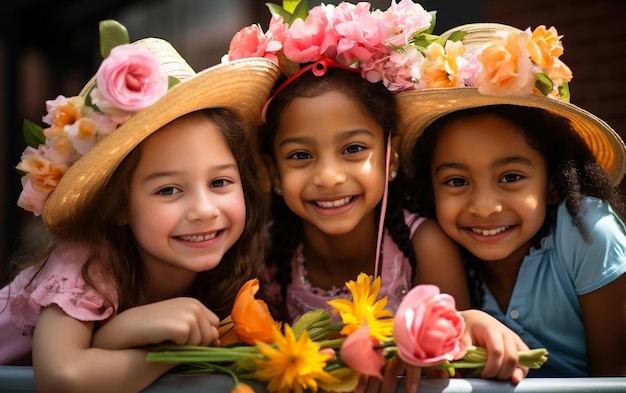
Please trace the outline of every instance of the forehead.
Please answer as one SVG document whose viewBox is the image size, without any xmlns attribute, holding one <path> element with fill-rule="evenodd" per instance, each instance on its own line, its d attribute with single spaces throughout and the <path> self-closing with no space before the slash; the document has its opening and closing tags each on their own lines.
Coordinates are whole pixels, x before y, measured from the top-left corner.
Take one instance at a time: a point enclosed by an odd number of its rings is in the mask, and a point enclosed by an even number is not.
<svg viewBox="0 0 626 393">
<path fill-rule="evenodd" d="M 337 91 L 329 91 L 314 97 L 298 97 L 293 99 L 281 114 L 280 122 L 275 139 L 293 136 L 294 134 L 305 133 L 320 137 L 322 133 L 333 134 L 357 130 L 368 130 L 375 135 L 383 135 L 384 131 L 371 115 L 369 115 L 359 100 Z"/>
<path fill-rule="evenodd" d="M 455 119 L 448 123 L 440 130 L 434 150 L 434 160 L 446 160 L 456 156 L 461 157 L 473 157 L 478 160 L 503 156 L 521 155 L 543 160 L 538 151 L 531 147 L 527 140 L 523 131 L 515 123 L 496 115 L 483 114 L 475 116 Z"/>
</svg>

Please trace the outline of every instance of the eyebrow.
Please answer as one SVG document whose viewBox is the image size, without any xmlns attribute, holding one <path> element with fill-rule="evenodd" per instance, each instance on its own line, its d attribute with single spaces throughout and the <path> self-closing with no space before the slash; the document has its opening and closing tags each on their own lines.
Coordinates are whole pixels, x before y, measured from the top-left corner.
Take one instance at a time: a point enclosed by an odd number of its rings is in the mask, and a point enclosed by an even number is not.
<svg viewBox="0 0 626 393">
<path fill-rule="evenodd" d="M 358 129 L 349 131 L 342 132 L 334 138 L 339 141 L 348 139 L 355 136 L 361 135 L 374 136 L 374 135 L 370 130 L 364 129 Z M 307 137 L 291 137 L 287 138 L 280 142 L 279 147 L 281 147 L 287 144 L 294 143 L 302 143 L 300 144 L 312 143 L 313 138 Z"/>
<path fill-rule="evenodd" d="M 532 161 L 528 158 L 523 156 L 517 155 L 505 157 L 494 162 L 490 167 L 495 168 L 509 164 L 515 163 L 520 164 L 527 166 L 531 166 L 533 165 Z M 453 162 L 444 162 L 436 167 L 434 171 L 439 172 L 448 169 L 461 169 L 465 168 L 465 165 L 459 163 Z"/>
<path fill-rule="evenodd" d="M 158 178 L 163 177 L 174 176 L 185 171 L 160 171 L 151 173 L 142 180 L 145 181 L 149 181 Z M 231 169 L 238 170 L 238 166 L 233 163 L 228 163 L 226 164 L 218 165 L 210 168 L 212 169 L 210 170 L 219 171 Z"/>
</svg>

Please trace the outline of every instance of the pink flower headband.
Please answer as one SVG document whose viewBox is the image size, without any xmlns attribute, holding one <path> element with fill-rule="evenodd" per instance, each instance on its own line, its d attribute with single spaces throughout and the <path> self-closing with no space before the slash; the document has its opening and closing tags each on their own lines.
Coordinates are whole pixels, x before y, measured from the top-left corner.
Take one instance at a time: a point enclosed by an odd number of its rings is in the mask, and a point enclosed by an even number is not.
<svg viewBox="0 0 626 393">
<path fill-rule="evenodd" d="M 229 52 L 222 58 L 223 62 L 249 57 L 265 57 L 277 63 L 288 76 L 295 74 L 301 65 L 327 58 L 336 63 L 358 70 L 365 79 L 371 82 L 382 82 L 392 92 L 452 87 L 477 87 L 482 94 L 495 95 L 518 95 L 539 94 L 564 101 L 569 101 L 568 83 L 572 76 L 571 70 L 559 60 L 563 47 L 556 29 L 540 26 L 533 31 L 504 28 L 489 37 L 488 42 L 474 46 L 464 38 L 465 32 L 459 29 L 438 36 L 433 34 L 436 11 L 426 12 L 421 5 L 410 0 L 393 1 L 386 11 L 370 10 L 370 4 L 364 1 L 354 4 L 343 2 L 337 5 L 320 5 L 308 10 L 305 1 L 283 1 L 283 9 L 275 4 L 267 4 L 273 14 L 266 32 L 258 25 L 247 26 L 235 34 L 230 43 Z"/>
<path fill-rule="evenodd" d="M 69 168 L 101 140 L 106 137 L 133 115 L 153 104 L 167 92 L 169 88 L 178 81 L 168 76 L 153 53 L 144 46 L 129 44 L 128 36 L 125 27 L 114 21 L 105 21 L 100 23 L 101 37 L 101 49 L 105 58 L 97 72 L 94 86 L 78 96 L 68 98 L 61 95 L 54 100 L 46 101 L 47 115 L 41 120 L 49 126 L 44 129 L 29 121 L 24 121 L 24 133 L 27 145 L 16 168 L 22 175 L 21 181 L 23 188 L 16 205 L 37 215 L 42 214 L 47 199 Z M 115 37 L 115 42 L 109 42 Z"/>
</svg>

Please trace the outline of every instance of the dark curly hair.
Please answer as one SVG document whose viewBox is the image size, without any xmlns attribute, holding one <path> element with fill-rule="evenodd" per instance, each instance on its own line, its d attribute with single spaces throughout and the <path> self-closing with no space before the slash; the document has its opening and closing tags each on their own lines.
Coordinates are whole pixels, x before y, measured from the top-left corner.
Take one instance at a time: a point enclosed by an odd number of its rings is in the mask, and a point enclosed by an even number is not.
<svg viewBox="0 0 626 393">
<path fill-rule="evenodd" d="M 547 177 L 552 184 L 560 202 L 564 201 L 568 211 L 573 218 L 573 223 L 586 241 L 590 243 L 589 232 L 583 221 L 584 213 L 582 201 L 585 196 L 597 197 L 610 203 L 617 214 L 623 219 L 626 215 L 626 205 L 623 197 L 613 184 L 607 171 L 599 165 L 592 152 L 582 138 L 573 128 L 569 120 L 542 109 L 510 105 L 494 105 L 456 111 L 440 118 L 427 127 L 416 142 L 412 154 L 412 169 L 416 176 L 408 186 L 409 210 L 416 211 L 427 217 L 436 218 L 434 195 L 430 170 L 434 151 L 441 130 L 456 120 L 487 115 L 495 115 L 514 123 L 523 134 L 528 144 L 540 154 L 546 163 Z M 480 307 L 483 302 L 482 283 L 475 269 L 476 260 L 464 249 L 473 306 Z M 535 247 L 540 247 L 540 241 L 554 228 L 558 204 L 549 204 L 543 226 L 532 240 Z"/>
<path fill-rule="evenodd" d="M 396 106 L 392 94 L 380 83 L 371 83 L 362 78 L 358 73 L 340 68 L 329 68 L 323 76 L 316 76 L 311 72 L 306 72 L 296 78 L 274 97 L 268 106 L 266 114 L 266 124 L 260 128 L 259 141 L 261 153 L 265 160 L 274 161 L 273 141 L 280 122 L 280 116 L 290 102 L 297 97 L 315 97 L 330 91 L 337 91 L 357 101 L 385 132 L 385 137 L 396 132 L 397 126 Z M 270 211 L 273 222 L 269 229 L 270 245 L 266 259 L 266 266 L 276 268 L 275 280 L 280 284 L 282 297 L 286 299 L 287 288 L 291 281 L 291 260 L 298 244 L 302 242 L 303 233 L 302 220 L 289 209 L 283 198 L 273 195 L 271 200 Z M 410 237 L 410 231 L 404 220 L 403 213 L 404 198 L 397 189 L 399 182 L 393 180 L 389 187 L 385 226 L 394 241 L 410 261 L 414 276 L 416 261 Z M 286 309 L 281 311 L 275 311 L 279 318 L 285 316 Z"/>
</svg>

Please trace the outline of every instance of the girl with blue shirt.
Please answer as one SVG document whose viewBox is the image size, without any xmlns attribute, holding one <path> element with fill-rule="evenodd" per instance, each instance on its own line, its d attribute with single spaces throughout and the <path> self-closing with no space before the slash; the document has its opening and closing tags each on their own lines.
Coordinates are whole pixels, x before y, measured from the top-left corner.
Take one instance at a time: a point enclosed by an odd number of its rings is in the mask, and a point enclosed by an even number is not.
<svg viewBox="0 0 626 393">
<path fill-rule="evenodd" d="M 626 205 L 617 188 L 626 171 L 626 149 L 622 140 L 604 121 L 568 102 L 566 66 L 558 61 L 560 39 L 555 30 L 521 31 L 508 27 L 479 24 L 456 28 L 465 33 L 463 40 L 480 64 L 473 85 L 401 93 L 397 94 L 402 134 L 401 155 L 403 167 L 412 177 L 410 194 L 414 210 L 437 219 L 445 233 L 463 247 L 477 305 L 517 332 L 529 347 L 546 347 L 549 353 L 548 360 L 540 369 L 530 371 L 529 376 L 554 377 L 626 376 Z M 502 73 L 510 53 L 516 53 L 516 63 L 511 63 L 511 79 L 524 74 L 524 65 L 519 56 L 528 56 L 533 81 L 526 93 L 500 90 L 498 74 L 486 75 L 497 62 Z M 551 81 L 550 89 L 541 91 L 543 76 Z M 544 58 L 538 59 L 532 48 L 544 48 Z"/>
</svg>

